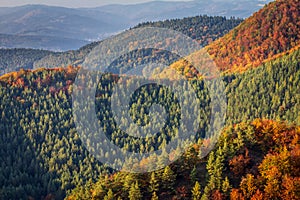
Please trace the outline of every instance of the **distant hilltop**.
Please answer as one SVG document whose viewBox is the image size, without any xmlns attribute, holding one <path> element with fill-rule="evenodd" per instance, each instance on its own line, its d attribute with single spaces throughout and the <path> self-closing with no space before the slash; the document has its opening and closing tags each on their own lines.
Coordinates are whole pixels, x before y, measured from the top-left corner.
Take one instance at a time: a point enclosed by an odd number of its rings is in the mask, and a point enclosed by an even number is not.
<svg viewBox="0 0 300 200">
<path fill-rule="evenodd" d="M 256 0 L 242 1 L 237 0 L 225 1 L 214 0 L 212 1 L 196 0 L 198 1 L 180 2 L 169 2 L 157 1 L 145 3 L 129 5 L 110 5 L 93 8 L 69 8 L 40 5 L 30 5 L 8 8 L 0 8 L 0 46 L 6 48 L 32 48 L 58 51 L 73 50 L 91 42 L 100 40 L 134 26 L 139 23 L 149 21 L 154 21 L 187 17 L 201 15 L 235 17 L 240 18 L 245 18 L 249 16 L 254 12 L 260 9 L 263 5 L 269 1 Z"/>
</svg>

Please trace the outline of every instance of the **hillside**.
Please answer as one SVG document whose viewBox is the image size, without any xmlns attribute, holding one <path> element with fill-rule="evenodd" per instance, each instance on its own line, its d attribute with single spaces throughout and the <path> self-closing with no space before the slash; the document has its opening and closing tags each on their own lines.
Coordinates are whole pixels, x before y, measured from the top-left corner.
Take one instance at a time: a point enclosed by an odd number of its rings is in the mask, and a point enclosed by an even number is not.
<svg viewBox="0 0 300 200">
<path fill-rule="evenodd" d="M 189 17 L 181 19 L 174 19 L 162 21 L 154 22 L 147 22 L 139 24 L 133 28 L 154 27 L 165 28 L 177 31 L 186 35 L 198 41 L 201 46 L 205 46 L 209 44 L 213 41 L 221 37 L 226 34 L 235 27 L 239 25 L 243 20 L 239 18 L 235 18 L 233 17 L 229 18 L 218 16 L 212 17 L 214 16 L 210 16 L 202 15 L 204 16 Z"/>
<path fill-rule="evenodd" d="M 152 173 L 138 174 L 120 172 L 101 176 L 95 184 L 75 188 L 67 199 L 140 199 L 193 199 L 197 200 L 204 199 L 222 200 L 229 199 L 239 200 L 244 199 L 263 199 L 267 200 L 280 199 L 291 199 L 296 200 L 300 198 L 300 170 L 299 148 L 300 124 L 300 96 L 298 88 L 300 83 L 300 49 L 290 54 L 271 61 L 255 69 L 246 72 L 242 74 L 228 75 L 223 77 L 227 83 L 226 92 L 228 100 L 228 105 L 226 121 L 227 125 L 222 132 L 217 145 L 211 153 L 205 159 L 200 159 L 201 152 L 199 149 L 202 143 L 208 141 L 199 140 L 179 160 L 163 169 Z M 140 167 L 157 162 L 152 163 L 143 162 Z"/>
<path fill-rule="evenodd" d="M 92 185 L 88 185 L 83 189 L 78 187 L 67 199 L 69 200 L 78 199 L 151 199 L 164 199 L 168 200 L 179 199 L 191 199 L 195 200 L 206 199 L 221 200 L 230 199 L 234 200 L 247 199 L 291 199 L 296 200 L 300 198 L 299 190 L 300 188 L 300 174 L 299 145 L 300 127 L 273 121 L 256 119 L 252 122 L 242 123 L 227 127 L 223 130 L 222 135 L 215 149 L 207 159 L 199 159 L 199 145 L 194 145 L 183 155 L 182 159 L 159 171 L 143 174 L 133 174 L 122 172 L 106 176 L 101 176 L 96 183 Z"/>
<path fill-rule="evenodd" d="M 12 40 L 0 40 L 0 42 L 4 42 L 0 46 L 7 48 L 34 48 L 52 50 L 74 50 L 79 48 L 84 44 L 103 39 L 116 33 L 122 31 L 142 22 L 149 21 L 156 21 L 175 18 L 189 17 L 199 15 L 223 16 L 230 17 L 232 16 L 244 18 L 249 16 L 254 12 L 260 9 L 266 2 L 261 0 L 250 0 L 246 1 L 232 0 L 224 2 L 216 0 L 210 1 L 197 0 L 195 1 L 186 1 L 182 2 L 178 1 L 157 1 L 127 5 L 118 5 L 114 4 L 93 8 L 70 8 L 54 6 L 36 5 L 28 5 L 10 8 L 0 7 L 0 34 L 8 35 L 11 39 L 14 36 L 19 39 L 20 43 L 16 43 Z M 40 42 L 40 37 L 47 41 L 47 46 Z M 55 42 L 65 38 L 65 42 L 57 43 Z"/>
<path fill-rule="evenodd" d="M 89 188 L 84 186 L 97 181 L 100 174 L 108 170 L 86 150 L 75 128 L 73 114 L 72 99 L 71 101 L 72 84 L 76 75 L 78 68 L 68 68 L 25 70 L 5 75 L 0 78 L 0 92 L 2 96 L 0 106 L 0 125 L 1 164 L 0 169 L 6 177 L 0 176 L 2 189 L 0 195 L 1 199 L 18 199 L 30 197 L 37 199 L 47 196 L 61 199 L 67 195 L 76 187 L 72 194 L 81 195 L 79 199 L 83 199 L 83 195 L 90 195 Z M 251 121 L 257 118 L 266 118 L 300 124 L 300 100 L 298 89 L 300 82 L 300 67 L 299 62 L 300 50 L 268 63 L 263 66 L 239 75 L 231 75 L 225 76 L 228 104 L 226 124 L 229 128 L 243 121 Z M 170 115 L 174 117 L 168 124 L 169 130 L 165 133 L 168 137 L 157 138 L 144 143 L 138 140 L 132 142 L 130 138 L 124 137 L 114 125 L 111 113 L 107 112 L 110 96 L 110 90 L 117 78 L 109 74 L 102 77 L 98 86 L 96 101 L 98 119 L 107 119 L 101 122 L 101 126 L 106 127 L 111 137 L 121 146 L 126 145 L 128 149 L 144 151 L 151 150 L 153 141 L 159 148 L 163 147 L 167 138 L 173 137 L 170 131 L 176 127 L 177 116 L 175 111 L 170 109 Z M 291 130 L 298 130 L 298 128 L 286 128 L 283 124 L 279 132 L 285 134 L 283 139 L 285 143 L 279 146 L 270 142 L 270 145 L 260 144 L 261 151 L 252 153 L 251 149 L 257 150 L 256 146 L 246 146 L 249 150 L 253 165 L 262 165 L 261 159 L 269 152 L 281 155 L 284 144 L 291 144 L 287 153 L 291 153 L 292 158 L 297 149 L 293 149 L 291 140 L 299 133 Z M 183 195 L 186 199 L 191 195 L 190 191 L 192 183 L 183 184 L 191 169 L 183 165 L 180 169 L 174 166 L 170 167 L 177 177 L 175 182 L 170 182 L 176 192 L 161 190 L 156 194 L 162 198 L 174 196 L 178 198 Z M 201 191 L 203 195 L 206 182 L 216 173 L 218 181 L 224 181 L 228 175 L 230 185 L 237 190 L 244 172 L 234 177 L 228 167 L 221 175 L 213 171 L 209 176 L 202 175 L 206 164 L 205 159 L 196 164 L 196 175 L 201 183 Z M 150 105 L 152 95 L 141 92 L 141 94 L 136 96 L 134 102 L 133 117 L 142 120 L 147 120 L 136 108 Z M 99 185 L 95 184 L 97 197 L 102 200 L 108 189 L 112 189 L 113 193 L 126 196 L 128 191 L 116 193 L 117 187 L 114 183 L 105 185 L 104 193 Z M 204 110 L 209 99 L 203 88 L 203 82 L 191 81 L 195 88 L 199 88 L 199 97 Z M 230 153 L 224 162 L 225 167 L 229 159 L 238 160 L 240 154 L 246 156 L 242 145 L 241 149 Z M 162 94 L 159 99 L 169 99 L 164 102 L 168 109 L 173 106 L 169 101 L 173 95 L 161 89 L 155 93 Z M 199 143 L 203 134 L 207 131 L 207 121 L 203 120 L 199 126 Z M 282 175 L 288 175 L 286 181 L 297 180 L 298 174 L 286 172 Z M 270 132 L 258 129 L 256 133 L 261 137 Z M 244 142 L 228 139 L 228 144 L 236 145 Z M 262 194 L 266 185 L 257 183 Z M 141 188 L 147 187 L 147 182 L 139 182 Z M 220 187 L 217 185 L 208 191 L 213 192 Z M 291 137 L 287 137 L 286 130 L 291 131 Z M 238 193 L 248 193 L 242 190 L 232 191 Z M 145 190 L 142 195 L 151 195 Z M 246 130 L 251 129 L 252 125 L 247 125 Z M 229 131 L 226 137 L 230 137 L 232 131 Z M 269 142 L 273 141 L 265 137 L 264 140 Z M 245 170 L 250 173 L 251 169 L 246 167 Z M 117 176 L 122 184 L 122 176 Z M 258 137 L 255 142 L 262 142 Z M 283 170 L 291 170 L 291 168 L 283 168 Z M 148 103 L 142 103 L 146 98 Z M 292 162 L 291 167 L 296 168 Z M 273 140 L 281 140 L 280 137 Z M 232 170 L 240 170 L 234 168 L 235 163 Z M 256 172 L 253 176 L 259 176 Z M 247 142 L 249 137 L 245 136 Z M 295 157 L 297 163 L 299 158 Z M 145 181 L 149 179 L 144 177 Z"/>
<path fill-rule="evenodd" d="M 75 49 L 87 44 L 89 42 L 88 41 L 63 37 L 59 37 L 40 35 L 22 35 L 4 34 L 0 34 L 0 47 L 3 48 L 7 49 L 12 48 L 25 48 L 40 49 L 44 49 L 54 51 L 60 51 L 58 52 L 65 51 L 71 49 Z"/>
<path fill-rule="evenodd" d="M 22 68 L 25 69 L 32 69 L 33 67 L 34 62 L 43 58 L 51 53 L 50 51 L 31 49 L 0 49 L 0 75 L 2 75 L 9 72 L 16 71 L 17 71 Z"/>
<path fill-rule="evenodd" d="M 243 21 L 240 19 L 231 18 L 227 19 L 223 17 L 195 16 L 197 17 L 192 17 L 174 20 L 168 20 L 156 22 L 154 23 L 148 22 L 140 24 L 132 28 L 147 27 L 161 27 L 167 28 L 178 31 L 191 37 L 196 40 L 198 40 L 200 45 L 204 46 L 210 43 L 217 38 L 221 37 L 227 33 Z M 34 68 L 39 68 L 43 67 L 50 68 L 61 66 L 66 66 L 71 65 L 76 66 L 82 64 L 85 58 L 88 54 L 99 42 L 95 42 L 81 48 L 78 50 L 52 54 L 34 63 Z M 136 52 L 132 55 L 128 55 L 132 58 L 147 57 L 145 56 L 152 57 L 153 60 L 158 55 L 152 55 L 152 52 L 148 52 L 146 55 L 142 52 Z M 122 62 L 126 62 L 126 60 Z"/>
<path fill-rule="evenodd" d="M 267 60 L 271 60 L 282 53 L 299 48 L 300 42 L 300 34 L 299 36 L 300 28 L 300 0 L 277 0 L 267 5 L 262 9 L 255 13 L 224 37 L 214 42 L 210 45 L 207 48 L 208 53 L 212 56 L 221 70 L 242 71 L 252 67 L 257 67 Z"/>
</svg>

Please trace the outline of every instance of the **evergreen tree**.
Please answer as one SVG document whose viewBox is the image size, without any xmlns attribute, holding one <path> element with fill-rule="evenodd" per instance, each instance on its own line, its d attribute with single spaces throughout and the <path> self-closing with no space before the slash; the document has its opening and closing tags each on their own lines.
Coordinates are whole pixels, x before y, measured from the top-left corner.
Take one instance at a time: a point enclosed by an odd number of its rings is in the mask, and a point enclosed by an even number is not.
<svg viewBox="0 0 300 200">
<path fill-rule="evenodd" d="M 201 187 L 198 181 L 196 181 L 194 186 L 192 190 L 192 199 L 195 200 L 200 200 L 201 196 Z"/>
<path fill-rule="evenodd" d="M 197 170 L 196 166 L 194 166 L 190 174 L 190 178 L 193 184 L 198 180 L 197 175 Z"/>
<path fill-rule="evenodd" d="M 115 199 L 113 194 L 112 189 L 109 189 L 108 193 L 107 194 L 104 198 L 104 200 L 114 200 Z"/>
<path fill-rule="evenodd" d="M 153 191 L 152 195 L 151 200 L 158 200 L 158 197 L 155 191 L 154 193 Z"/>
<path fill-rule="evenodd" d="M 167 168 L 166 166 L 162 175 L 163 187 L 165 189 L 169 192 L 170 192 L 170 193 L 174 191 L 174 186 L 176 179 L 176 175 L 168 165 Z"/>
<path fill-rule="evenodd" d="M 130 200 L 140 200 L 142 199 L 142 195 L 139 187 L 138 181 L 135 182 L 137 183 L 132 183 L 132 184 L 129 191 L 129 196 L 128 196 Z"/>
<path fill-rule="evenodd" d="M 222 192 L 226 193 L 225 194 L 229 193 L 229 192 L 231 188 L 230 183 L 228 177 L 226 177 L 222 184 Z"/>
<path fill-rule="evenodd" d="M 125 191 L 129 191 L 129 190 L 134 182 L 134 176 L 131 174 L 127 174 L 129 175 L 126 175 L 123 186 L 123 190 Z"/>
<path fill-rule="evenodd" d="M 157 192 L 159 188 L 159 184 L 157 178 L 156 180 L 155 172 L 152 172 L 151 175 L 149 183 L 149 192 L 154 193 L 152 192 Z"/>
</svg>

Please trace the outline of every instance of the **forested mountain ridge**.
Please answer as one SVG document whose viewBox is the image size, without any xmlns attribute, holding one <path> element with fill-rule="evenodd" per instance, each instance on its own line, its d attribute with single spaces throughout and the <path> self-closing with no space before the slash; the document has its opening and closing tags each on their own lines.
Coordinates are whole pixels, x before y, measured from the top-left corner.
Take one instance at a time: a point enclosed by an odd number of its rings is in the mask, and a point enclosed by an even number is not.
<svg viewBox="0 0 300 200">
<path fill-rule="evenodd" d="M 141 190 L 149 187 L 147 173 L 141 176 L 124 178 L 124 174 L 116 174 L 112 177 L 107 173 L 103 173 L 107 169 L 88 152 L 82 143 L 73 123 L 71 95 L 72 87 L 78 68 L 68 68 L 25 70 L 3 76 L 0 81 L 1 107 L 0 127 L 2 151 L 0 151 L 2 188 L 0 197 L 8 199 L 26 199 L 30 197 L 37 199 L 48 196 L 60 199 L 71 193 L 70 198 L 81 199 L 103 199 L 110 192 L 115 197 L 120 196 L 125 200 L 132 185 L 124 186 L 128 189 L 122 189 L 124 180 L 139 181 L 137 187 L 141 192 L 144 198 L 149 199 L 155 194 Z M 271 180 L 281 180 L 281 178 L 265 175 L 260 179 L 260 174 L 268 173 L 267 161 L 261 162 L 264 157 L 273 160 L 278 156 L 285 156 L 290 164 L 286 167 L 280 163 L 276 164 L 284 177 L 284 186 L 280 187 L 281 192 L 273 195 L 293 195 L 297 198 L 297 185 L 293 186 L 292 182 L 297 183 L 299 175 L 292 170 L 297 168 L 299 160 L 297 156 L 299 127 L 286 125 L 276 122 L 254 121 L 259 124 L 253 133 L 253 125 L 249 122 L 258 118 L 266 118 L 300 124 L 300 98 L 299 94 L 300 76 L 300 50 L 267 63 L 260 67 L 242 74 L 230 75 L 225 76 L 228 104 L 225 134 L 228 149 L 225 160 L 218 155 L 224 153 L 215 150 L 216 157 L 201 160 L 185 158 L 184 162 L 179 161 L 166 170 L 164 177 L 156 172 L 155 179 L 161 176 L 165 180 L 159 180 L 159 189 L 155 192 L 159 198 L 168 199 L 176 198 L 183 199 L 189 199 L 193 196 L 191 190 L 197 179 L 200 185 L 196 192 L 211 197 L 218 195 L 224 199 L 230 195 L 249 197 L 255 195 L 263 196 L 263 199 L 272 199 L 273 186 Z M 115 79 L 108 74 L 100 81 L 99 94 L 108 93 Z M 110 99 L 102 95 L 96 98 L 99 117 L 111 120 L 111 116 L 104 114 L 105 102 Z M 251 183 L 255 189 L 255 193 L 251 192 L 239 185 L 252 178 L 251 174 L 267 184 L 259 182 Z M 209 162 L 216 166 L 226 167 L 210 169 Z M 187 155 L 197 154 L 197 150 L 191 150 Z M 199 83 L 192 81 L 197 87 L 201 87 L 201 80 Z M 234 125 L 246 120 L 246 125 Z M 206 98 L 200 94 L 203 104 Z M 101 173 L 105 178 L 97 179 Z M 116 138 L 116 133 L 112 132 L 112 137 Z M 119 140 L 120 145 L 127 140 Z M 129 143 L 127 148 L 135 148 Z M 225 145 L 222 139 L 219 146 Z M 263 169 L 256 171 L 261 164 Z M 246 172 L 250 174 L 245 181 Z M 257 151 L 257 142 L 261 150 Z M 150 146 L 142 145 L 146 150 Z M 200 126 L 206 126 L 204 121 Z M 284 146 L 290 147 L 284 151 Z M 278 134 L 273 137 L 272 132 Z M 268 152 L 274 154 L 266 156 Z M 232 172 L 239 175 L 232 176 Z M 117 177 L 118 183 L 113 180 Z M 264 143 L 271 142 L 269 146 Z M 197 142 L 201 145 L 201 139 Z M 91 184 L 98 180 L 97 184 Z M 78 188 L 71 192 L 74 187 Z"/>
<path fill-rule="evenodd" d="M 244 19 L 238 18 L 233 17 L 229 18 L 218 16 L 214 16 L 216 17 L 204 15 L 202 16 L 189 17 L 181 19 L 174 19 L 162 21 L 154 22 L 149 22 L 141 23 L 134 27 L 135 28 L 152 27 L 165 28 L 177 31 L 186 35 L 197 41 L 203 47 L 207 45 L 226 34 L 235 27 L 239 25 Z M 232 29 L 228 28 L 232 27 Z"/>
<path fill-rule="evenodd" d="M 232 0 L 221 1 L 217 0 L 208 1 L 202 0 L 195 1 L 170 1 L 155 1 L 128 5 L 114 4 L 91 8 L 70 8 L 54 6 L 38 5 L 27 5 L 15 7 L 0 7 L 0 33 L 3 34 L 0 38 L 1 47 L 8 48 L 34 48 L 61 51 L 74 50 L 93 41 L 101 40 L 133 26 L 139 23 L 149 21 L 156 21 L 168 19 L 188 17 L 199 15 L 224 16 L 229 17 L 234 16 L 242 18 L 246 18 L 271 0 L 248 0 L 246 1 Z M 62 5 L 65 3 L 58 3 Z"/>
<path fill-rule="evenodd" d="M 259 66 L 264 62 L 272 59 L 284 52 L 299 48 L 300 42 L 300 34 L 299 36 L 300 28 L 300 0 L 278 0 L 268 4 L 262 9 L 255 13 L 228 34 L 209 45 L 206 48 L 221 70 L 238 71 L 244 71 L 249 68 Z"/>
<path fill-rule="evenodd" d="M 69 59 L 72 60 L 74 65 L 76 65 L 84 59 L 83 57 L 87 55 L 94 47 L 101 42 L 94 42 L 80 48 L 79 50 L 73 51 L 68 51 L 63 53 L 61 52 L 56 52 L 37 49 L 24 49 L 20 48 L 8 49 L 0 49 L 0 69 L 1 75 L 8 72 L 18 71 L 20 69 L 30 69 L 47 67 L 49 65 L 53 67 L 61 67 L 62 63 L 70 63 Z M 43 63 L 43 65 L 36 67 L 37 63 L 41 60 L 48 56 L 53 57 L 51 64 L 47 64 L 47 62 Z"/>
<path fill-rule="evenodd" d="M 94 42 L 84 46 L 77 50 L 73 50 L 64 52 L 55 52 L 33 49 L 0 49 L 0 66 L 1 74 L 8 72 L 16 71 L 22 68 L 26 69 L 41 68 L 67 67 L 69 65 L 77 66 L 81 64 L 92 49 L 101 43 L 99 42 Z M 202 46 L 206 45 L 229 32 L 234 27 L 241 23 L 242 19 L 227 19 L 224 17 L 196 16 L 198 17 L 192 17 L 181 19 L 162 21 L 150 23 L 150 22 L 140 24 L 133 28 L 144 27 L 161 27 L 173 29 L 183 33 L 199 41 Z"/>
<path fill-rule="evenodd" d="M 0 75 L 2 75 L 9 72 L 16 71 L 22 68 L 25 69 L 32 69 L 35 61 L 39 60 L 48 55 L 52 52 L 48 51 L 35 49 L 0 49 Z"/>
<path fill-rule="evenodd" d="M 120 172 L 110 175 L 102 175 L 95 184 L 76 188 L 67 199 L 171 199 L 191 199 L 195 200 L 206 199 L 220 200 L 231 199 L 235 200 L 248 199 L 271 199 L 291 199 L 296 200 L 300 198 L 300 161 L 299 157 L 300 115 L 300 95 L 299 91 L 300 77 L 300 50 L 296 50 L 266 63 L 257 68 L 248 70 L 241 74 L 230 74 L 223 76 L 227 84 L 226 90 L 228 105 L 226 121 L 228 125 L 224 129 L 217 145 L 209 156 L 203 159 L 199 159 L 199 147 L 203 144 L 201 140 L 187 151 L 180 160 L 161 170 L 151 173 L 135 174 Z M 144 161 L 143 165 L 152 164 Z"/>
<path fill-rule="evenodd" d="M 77 187 L 68 198 L 68 200 L 83 199 L 147 199 L 152 200 L 163 199 L 172 200 L 176 199 L 189 200 L 206 200 L 210 199 L 215 200 L 221 200 L 230 199 L 234 200 L 249 199 L 269 200 L 278 199 L 290 199 L 295 200 L 299 199 L 300 179 L 299 145 L 300 127 L 270 120 L 265 120 L 257 119 L 251 122 L 241 123 L 226 127 L 223 131 L 219 141 L 216 147 L 206 159 L 199 159 L 199 145 L 196 144 L 192 147 L 183 155 L 181 159 L 159 171 L 143 174 L 132 174 L 123 172 L 119 172 L 111 175 L 102 175 L 94 185 L 87 185 L 83 188 Z"/>
<path fill-rule="evenodd" d="M 205 46 L 213 41 L 218 38 L 222 37 L 232 29 L 238 25 L 243 21 L 242 19 L 230 18 L 214 16 L 216 17 L 205 16 L 199 16 L 173 20 L 169 20 L 154 22 L 150 22 L 142 23 L 132 28 L 151 27 L 155 27 L 166 28 L 180 32 L 187 35 L 192 38 L 198 41 L 201 46 Z M 35 62 L 34 64 L 34 68 L 40 68 L 44 67 L 48 68 L 59 67 L 65 67 L 69 65 L 76 66 L 82 64 L 85 58 L 88 54 L 95 46 L 99 45 L 101 41 L 92 43 L 83 47 L 78 50 L 51 54 L 42 59 Z M 137 51 L 132 57 L 142 57 L 142 55 Z"/>
</svg>

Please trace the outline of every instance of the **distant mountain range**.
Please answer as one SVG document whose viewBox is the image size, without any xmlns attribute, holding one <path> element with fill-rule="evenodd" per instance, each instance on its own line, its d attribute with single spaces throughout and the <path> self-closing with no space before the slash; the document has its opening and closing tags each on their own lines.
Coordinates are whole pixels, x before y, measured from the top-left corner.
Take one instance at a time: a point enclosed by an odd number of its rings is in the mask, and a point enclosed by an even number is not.
<svg viewBox="0 0 300 200">
<path fill-rule="evenodd" d="M 83 46 L 77 50 L 70 50 L 62 52 L 56 52 L 43 50 L 23 48 L 4 49 L 0 49 L 0 75 L 23 68 L 25 69 L 40 68 L 49 68 L 66 66 L 70 65 L 77 66 L 82 65 L 85 58 L 93 49 L 101 43 L 101 41 L 96 41 Z M 166 20 L 162 21 L 141 23 L 133 28 L 150 27 L 162 27 L 178 31 L 198 41 L 200 45 L 205 46 L 218 38 L 219 38 L 241 23 L 244 20 L 235 18 L 227 19 L 225 18 L 227 17 L 198 16 L 194 17 L 188 17 L 181 19 Z M 21 36 L 14 40 L 14 45 L 19 45 L 23 42 L 28 42 L 25 44 L 30 44 L 30 42 L 34 42 L 34 36 Z M 46 36 L 42 36 L 39 44 L 45 46 L 51 42 Z M 67 45 L 67 39 L 61 40 L 62 44 Z M 22 38 L 31 39 L 22 41 Z M 8 37 L 6 34 L 2 38 Z M 55 44 L 59 44 L 59 40 L 58 42 Z"/>
<path fill-rule="evenodd" d="M 130 5 L 110 5 L 94 8 L 69 8 L 39 5 L 30 5 L 8 8 L 0 8 L 0 47 L 5 48 L 34 48 L 61 51 L 76 49 L 92 41 L 100 40 L 116 33 L 134 26 L 139 23 L 147 21 L 154 21 L 207 14 L 213 16 L 233 16 L 243 18 L 250 16 L 252 13 L 260 9 L 265 4 L 270 0 L 248 0 L 244 1 L 232 0 L 223 1 L 219 0 L 205 1 L 207 0 L 197 0 L 188 2 L 165 2 L 159 1 Z"/>
</svg>

